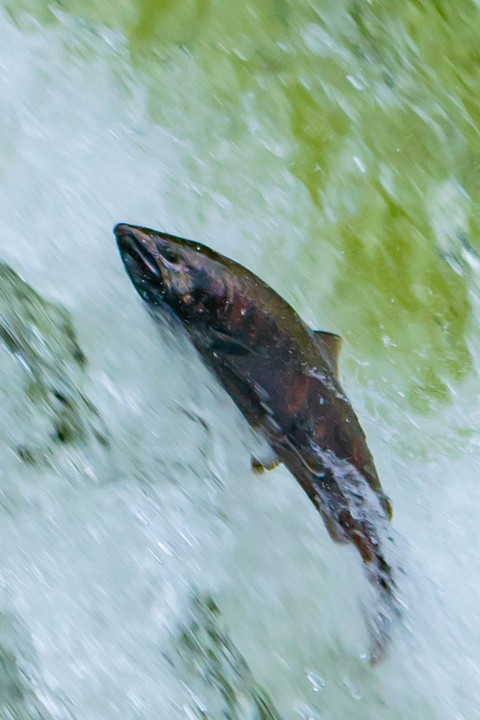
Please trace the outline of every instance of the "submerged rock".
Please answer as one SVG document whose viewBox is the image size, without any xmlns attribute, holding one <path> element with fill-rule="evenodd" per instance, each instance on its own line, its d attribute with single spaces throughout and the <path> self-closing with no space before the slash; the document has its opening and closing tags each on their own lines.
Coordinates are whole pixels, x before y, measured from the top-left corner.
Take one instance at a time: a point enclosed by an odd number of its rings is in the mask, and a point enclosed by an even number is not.
<svg viewBox="0 0 480 720">
<path fill-rule="evenodd" d="M 38 680 L 35 676 L 36 657 L 31 644 L 20 627 L 17 620 L 9 615 L 0 612 L 0 719 L 5 720 L 53 720 L 51 715 L 40 701 L 34 691 L 33 687 Z"/>
<path fill-rule="evenodd" d="M 189 717 L 196 717 L 205 720 L 281 720 L 268 695 L 256 682 L 247 663 L 223 629 L 219 610 L 210 596 L 195 595 L 192 602 L 190 621 L 183 629 L 176 643 L 176 652 L 172 660 L 188 691 L 191 699 L 188 705 Z"/>
<path fill-rule="evenodd" d="M 0 366 L 4 380 L 2 405 L 5 415 L 2 426 L 19 458 L 27 463 L 36 463 L 52 456 L 56 445 L 83 443 L 93 440 L 103 445 L 108 445 L 108 433 L 95 407 L 80 389 L 85 378 L 86 358 L 78 343 L 70 316 L 66 309 L 43 298 L 25 282 L 5 263 L 0 263 L 0 342 L 4 352 L 0 352 Z"/>
</svg>

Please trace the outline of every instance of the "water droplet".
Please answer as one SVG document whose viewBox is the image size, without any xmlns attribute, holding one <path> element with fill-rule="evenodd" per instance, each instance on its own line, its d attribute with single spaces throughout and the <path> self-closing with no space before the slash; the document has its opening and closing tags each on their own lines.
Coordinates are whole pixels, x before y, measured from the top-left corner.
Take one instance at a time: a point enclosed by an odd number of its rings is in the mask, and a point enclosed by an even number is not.
<svg viewBox="0 0 480 720">
<path fill-rule="evenodd" d="M 344 676 L 344 684 L 347 689 L 354 700 L 358 701 L 362 699 L 362 694 L 356 685 L 352 682 L 348 676 Z"/>
<path fill-rule="evenodd" d="M 302 702 L 298 702 L 294 708 L 294 712 L 303 720 L 320 720 L 319 717 L 309 706 Z"/>
<path fill-rule="evenodd" d="M 315 692 L 321 691 L 326 685 L 325 680 L 318 674 L 314 672 L 307 673 L 307 677 L 311 684 Z"/>
<path fill-rule="evenodd" d="M 358 156 L 354 156 L 354 158 L 353 158 L 355 163 L 362 173 L 364 173 L 366 172 L 366 168 L 365 166 Z"/>
<path fill-rule="evenodd" d="M 365 84 L 364 86 L 363 82 L 351 75 L 347 75 L 346 78 L 351 84 L 354 88 L 360 91 L 364 90 L 365 88 Z"/>
</svg>

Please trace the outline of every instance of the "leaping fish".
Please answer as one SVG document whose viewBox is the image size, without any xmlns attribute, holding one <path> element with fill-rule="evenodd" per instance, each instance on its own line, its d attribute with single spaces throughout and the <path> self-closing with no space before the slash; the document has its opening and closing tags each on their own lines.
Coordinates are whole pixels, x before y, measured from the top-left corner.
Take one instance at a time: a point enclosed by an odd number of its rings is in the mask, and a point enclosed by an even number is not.
<svg viewBox="0 0 480 720">
<path fill-rule="evenodd" d="M 229 394 L 252 427 L 266 439 L 272 452 L 268 467 L 282 462 L 297 480 L 321 515 L 333 540 L 340 543 L 352 543 L 360 554 L 379 601 L 374 620 L 370 625 L 372 632 L 370 660 L 374 664 L 382 658 L 389 640 L 391 624 L 400 611 L 393 571 L 385 556 L 392 513 L 391 503 L 383 491 L 365 436 L 357 417 L 340 384 L 338 372 L 338 359 L 342 341 L 338 335 L 310 329 L 282 297 L 248 269 L 199 243 L 141 227 L 119 224 L 114 230 L 123 263 L 138 293 L 155 314 L 168 309 L 184 328 L 203 360 Z M 262 460 L 254 460 L 254 468 L 262 469 Z"/>
</svg>

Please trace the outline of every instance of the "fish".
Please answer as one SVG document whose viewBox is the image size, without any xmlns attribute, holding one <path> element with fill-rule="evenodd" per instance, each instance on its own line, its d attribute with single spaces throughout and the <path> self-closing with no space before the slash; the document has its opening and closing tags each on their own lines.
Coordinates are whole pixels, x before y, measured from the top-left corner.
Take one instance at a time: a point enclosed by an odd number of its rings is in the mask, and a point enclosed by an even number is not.
<svg viewBox="0 0 480 720">
<path fill-rule="evenodd" d="M 339 380 L 339 355 L 343 340 L 335 333 L 312 330 L 284 298 L 247 268 L 200 243 L 148 228 L 121 223 L 114 230 L 121 259 L 134 287 L 154 315 L 169 314 L 185 331 L 204 362 L 233 400 L 254 431 L 267 441 L 270 455 L 266 458 L 252 458 L 252 468 L 258 472 L 283 463 L 300 485 L 322 517 L 331 538 L 338 543 L 352 543 L 359 553 L 377 598 L 377 608 L 368 621 L 371 634 L 370 661 L 374 665 L 385 656 L 394 620 L 401 612 L 392 562 L 387 561 L 385 546 L 391 539 L 392 504 L 383 489 L 363 430 Z"/>
</svg>

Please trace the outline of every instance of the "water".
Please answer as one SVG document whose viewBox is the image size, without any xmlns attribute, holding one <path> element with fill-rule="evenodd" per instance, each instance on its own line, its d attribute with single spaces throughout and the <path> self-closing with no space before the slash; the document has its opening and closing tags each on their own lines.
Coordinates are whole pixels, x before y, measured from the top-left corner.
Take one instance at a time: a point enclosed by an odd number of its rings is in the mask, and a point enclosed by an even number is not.
<svg viewBox="0 0 480 720">
<path fill-rule="evenodd" d="M 479 305 L 478 256 L 478 8 L 465 0 L 453 10 L 441 3 L 269 2 L 232 7 L 219 3 L 98 2 L 86 12 L 82 3 L 3 2 L 0 14 L 0 151 L 1 256 L 44 300 L 65 305 L 88 366 L 71 379 L 89 408 L 94 406 L 109 441 L 102 444 L 90 433 L 67 444 L 53 440 L 54 407 L 27 397 L 28 369 L 2 344 L 0 586 L 1 717 L 97 718 L 294 718 L 471 719 L 480 716 L 479 555 L 477 550 Z M 365 427 L 385 489 L 393 501 L 399 550 L 406 572 L 402 583 L 407 612 L 384 665 L 369 668 L 362 602 L 368 604 L 368 588 L 355 551 L 332 544 L 317 514 L 285 469 L 257 478 L 249 470 L 250 433 L 226 396 L 215 385 L 183 340 L 156 332 L 123 271 L 110 231 L 117 221 L 140 223 L 197 239 L 249 266 L 289 299 L 312 326 L 341 333 L 346 340 L 341 366 L 343 382 Z M 34 460 L 17 452 L 30 438 L 42 417 Z M 220 612 L 212 621 L 210 597 Z M 209 674 L 204 657 L 216 657 Z"/>
</svg>

